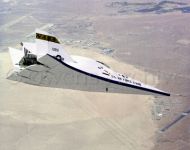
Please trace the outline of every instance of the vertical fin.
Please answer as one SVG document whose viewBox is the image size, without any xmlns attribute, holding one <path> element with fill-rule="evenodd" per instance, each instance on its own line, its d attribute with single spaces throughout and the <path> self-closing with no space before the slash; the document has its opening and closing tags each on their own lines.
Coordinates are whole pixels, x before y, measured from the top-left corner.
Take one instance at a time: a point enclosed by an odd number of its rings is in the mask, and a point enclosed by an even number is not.
<svg viewBox="0 0 190 150">
<path fill-rule="evenodd" d="M 62 60 L 66 62 L 73 61 L 72 59 L 66 52 L 61 45 L 59 41 L 55 36 L 48 33 L 44 31 L 42 31 L 38 29 L 36 29 L 36 42 L 37 54 L 38 58 L 47 54 L 51 55 L 52 56 L 56 57 L 58 56 L 62 58 Z"/>
</svg>

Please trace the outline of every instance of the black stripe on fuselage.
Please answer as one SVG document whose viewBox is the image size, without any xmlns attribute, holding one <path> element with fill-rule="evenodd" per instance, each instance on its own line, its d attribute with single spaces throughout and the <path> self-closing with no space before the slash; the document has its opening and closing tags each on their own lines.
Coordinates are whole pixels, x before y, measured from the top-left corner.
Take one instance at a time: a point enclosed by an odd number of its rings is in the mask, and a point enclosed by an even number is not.
<svg viewBox="0 0 190 150">
<path fill-rule="evenodd" d="M 44 40 L 47 41 L 56 43 L 60 43 L 57 39 L 56 37 L 48 35 L 37 33 L 36 34 L 36 39 Z"/>
<path fill-rule="evenodd" d="M 65 66 L 71 69 L 86 75 L 99 79 L 104 81 L 109 82 L 123 86 L 124 86 L 136 89 L 143 90 L 149 92 L 158 94 L 166 96 L 170 96 L 170 93 L 162 92 L 163 91 L 158 91 L 150 89 L 145 88 L 143 87 L 139 87 L 134 85 L 126 84 L 128 83 L 123 83 L 121 82 L 108 79 L 102 77 L 89 73 L 86 72 L 71 66 L 65 63 L 60 60 L 59 60 L 52 56 L 48 54 L 47 55 L 49 56 L 61 63 Z"/>
</svg>

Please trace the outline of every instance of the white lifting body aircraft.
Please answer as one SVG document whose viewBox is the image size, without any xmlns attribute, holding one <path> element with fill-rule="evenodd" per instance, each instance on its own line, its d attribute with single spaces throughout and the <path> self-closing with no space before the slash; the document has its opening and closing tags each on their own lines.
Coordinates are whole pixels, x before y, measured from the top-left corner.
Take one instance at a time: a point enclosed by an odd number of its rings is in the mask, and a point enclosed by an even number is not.
<svg viewBox="0 0 190 150">
<path fill-rule="evenodd" d="M 127 76 L 116 72 L 110 69 L 111 68 L 102 62 L 94 60 L 93 59 L 79 56 L 71 56 L 67 54 L 56 37 L 48 33 L 37 29 L 35 43 L 31 43 L 25 42 L 21 43 L 22 47 L 22 50 L 11 48 L 9 50 L 14 67 L 14 70 L 9 74 L 8 79 L 22 82 L 35 85 L 41 86 L 70 89 L 88 91 L 98 92 L 123 93 L 133 94 L 152 95 L 159 95 L 170 96 L 170 94 L 158 89 L 142 83 L 138 81 L 134 80 Z"/>
</svg>

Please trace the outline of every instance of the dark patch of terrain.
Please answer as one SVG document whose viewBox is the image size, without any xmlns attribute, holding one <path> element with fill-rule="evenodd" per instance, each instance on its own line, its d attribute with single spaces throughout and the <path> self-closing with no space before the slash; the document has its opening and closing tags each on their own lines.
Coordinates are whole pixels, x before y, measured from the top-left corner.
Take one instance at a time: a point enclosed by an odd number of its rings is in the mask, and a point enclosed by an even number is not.
<svg viewBox="0 0 190 150">
<path fill-rule="evenodd" d="M 117 12 L 120 13 L 124 14 L 133 13 L 152 13 L 159 14 L 171 12 L 179 11 L 183 13 L 190 13 L 190 5 L 187 3 L 180 2 L 168 1 L 162 1 L 157 3 L 153 2 L 143 3 L 131 3 L 124 1 L 126 2 L 112 2 L 108 4 L 107 3 L 107 7 L 109 7 L 117 9 Z"/>
</svg>

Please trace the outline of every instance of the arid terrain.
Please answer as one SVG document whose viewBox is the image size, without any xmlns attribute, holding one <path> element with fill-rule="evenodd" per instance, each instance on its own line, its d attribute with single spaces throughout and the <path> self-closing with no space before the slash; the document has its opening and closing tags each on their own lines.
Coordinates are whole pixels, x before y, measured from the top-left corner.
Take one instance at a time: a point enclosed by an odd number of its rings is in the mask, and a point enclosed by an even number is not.
<svg viewBox="0 0 190 150">
<path fill-rule="evenodd" d="M 119 150 L 117 149 L 158 150 L 190 150 L 190 136 L 189 117 L 190 101 L 190 76 L 189 78 L 190 70 L 190 27 L 190 1 L 186 0 L 174 1 L 146 0 L 119 0 L 68 0 L 58 0 L 52 1 L 44 0 L 40 1 L 8 0 L 0 1 L 0 136 L 0 149 L 5 150 L 15 149 L 18 150 L 26 149 L 33 150 L 54 149 L 58 150 L 69 149 L 95 149 L 99 150 L 108 149 Z M 40 28 L 50 32 L 58 36 L 68 53 L 72 54 L 85 56 L 101 60 L 108 64 L 115 70 L 126 74 L 131 77 L 171 93 L 170 97 L 117 94 L 96 93 L 34 86 L 7 80 L 6 77 L 12 67 L 11 61 L 8 52 L 8 46 L 19 47 L 20 41 L 32 41 L 34 28 Z"/>
</svg>

